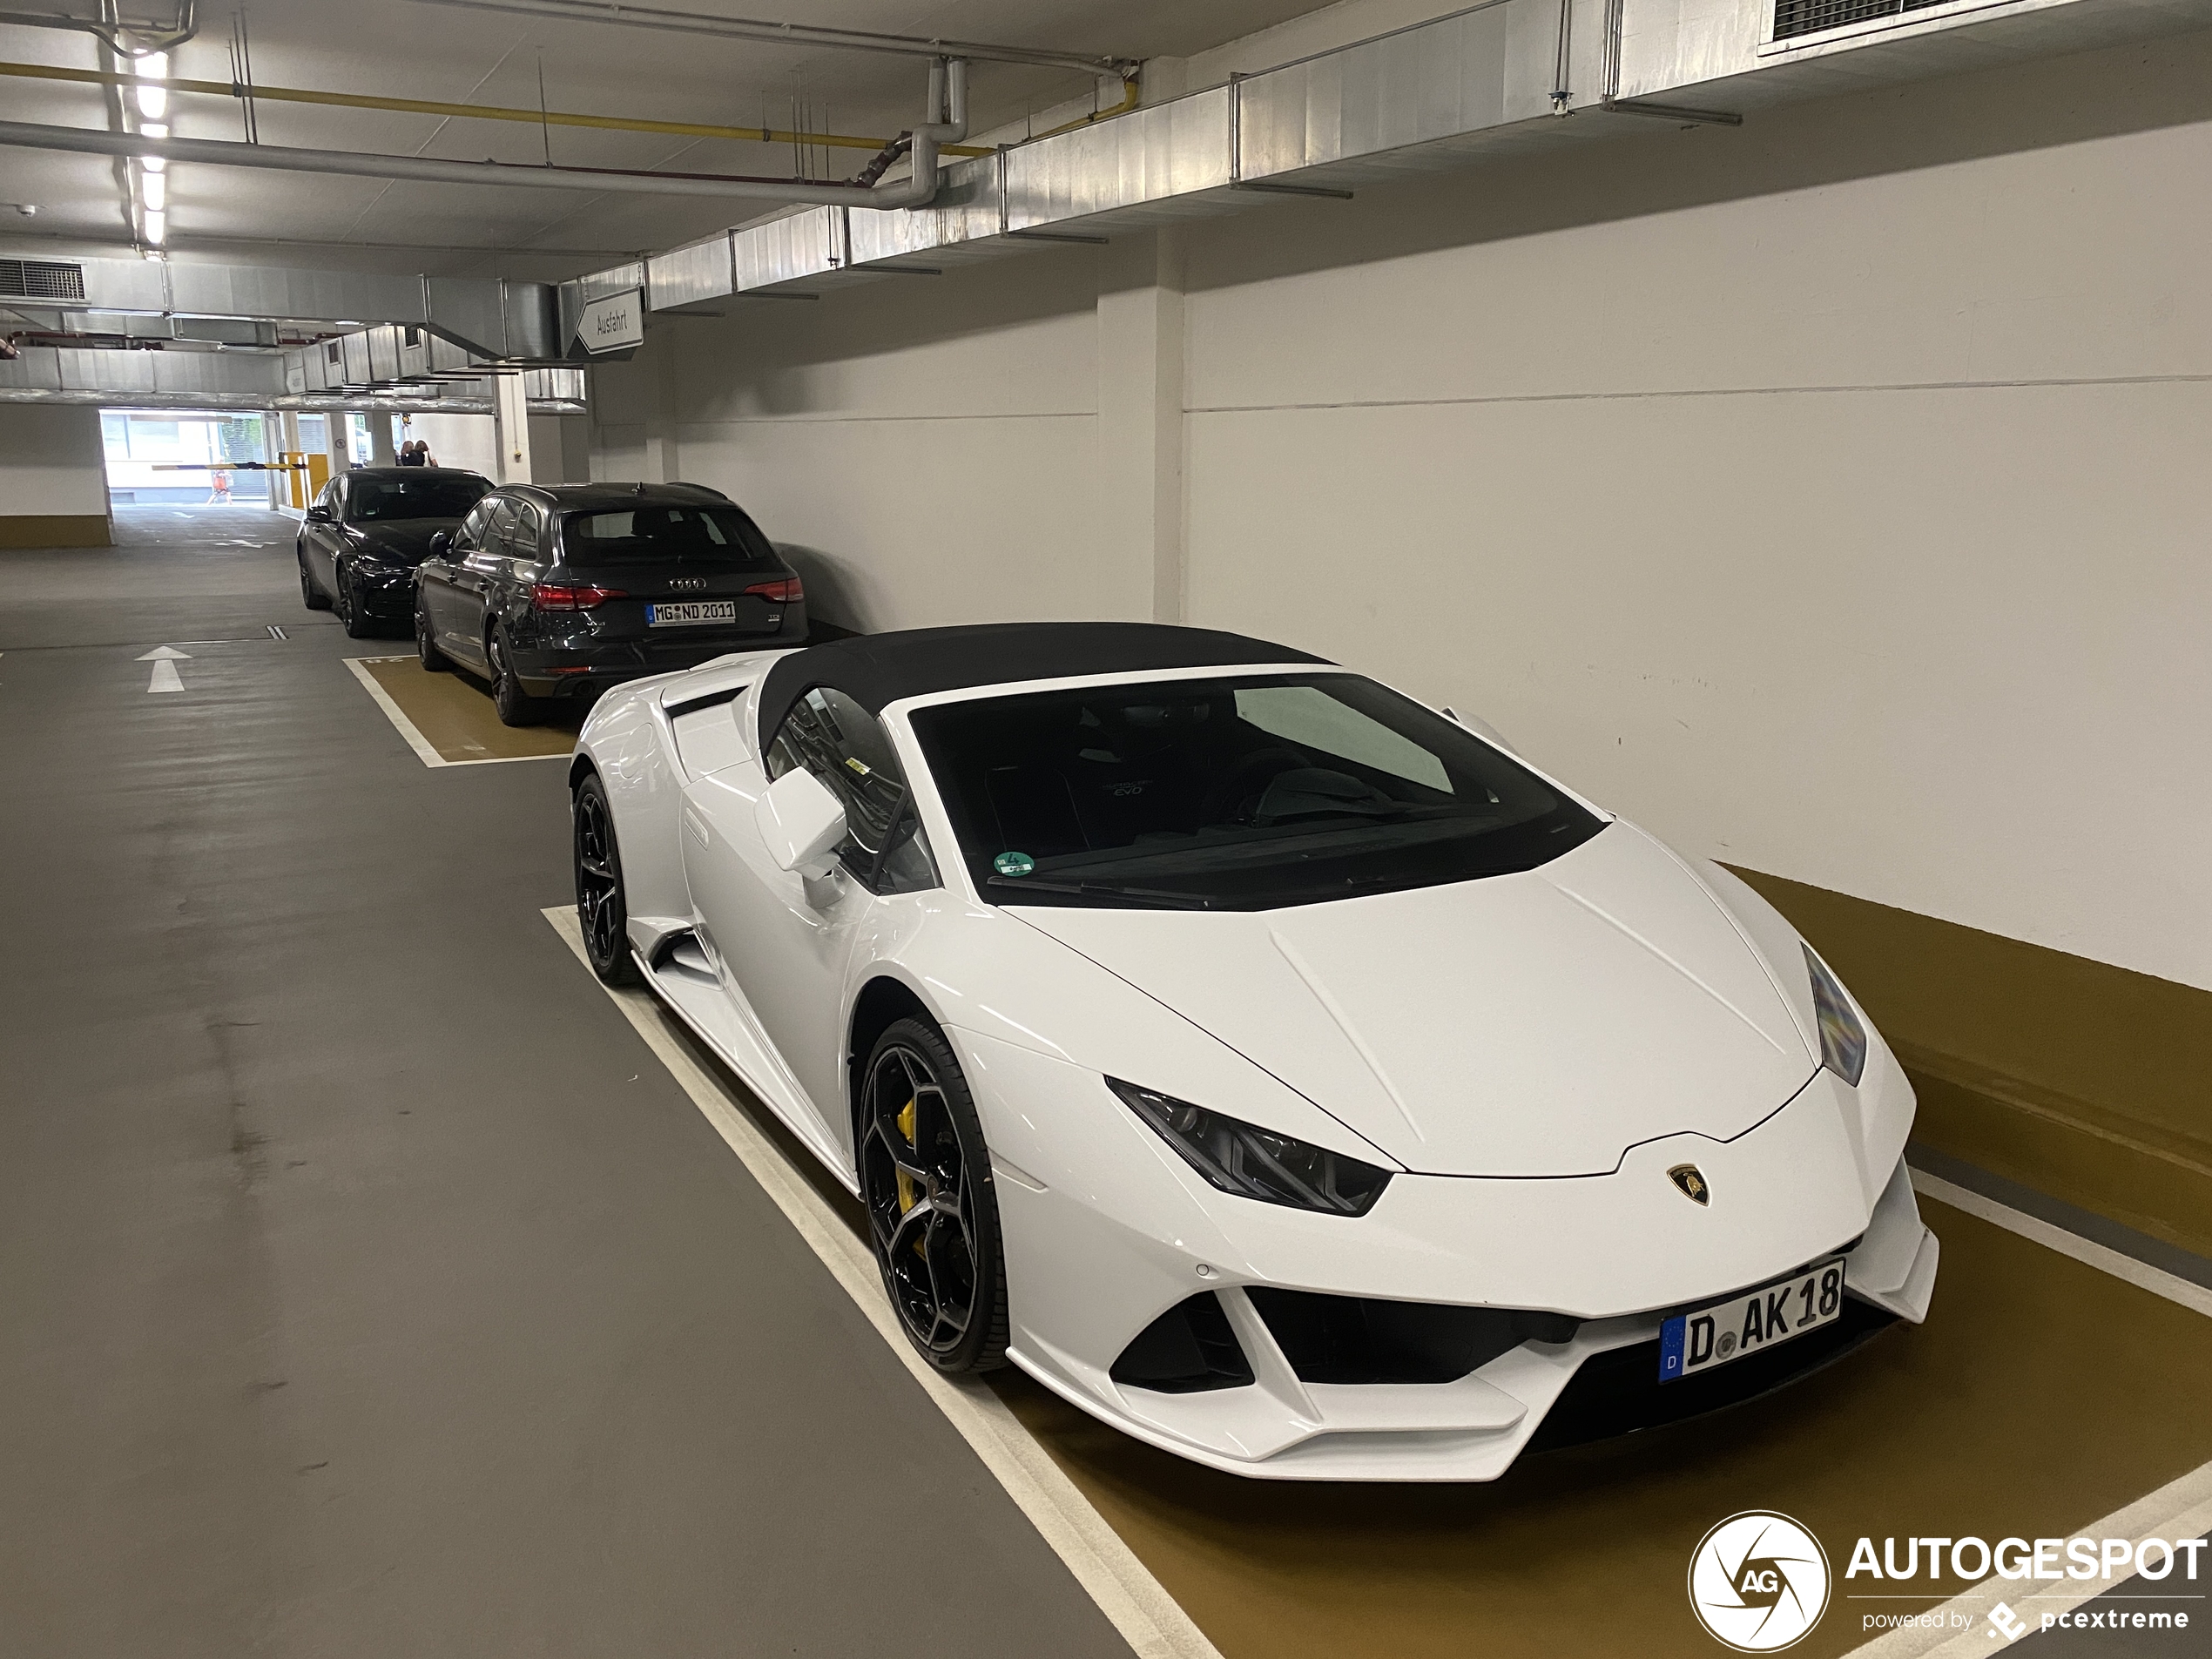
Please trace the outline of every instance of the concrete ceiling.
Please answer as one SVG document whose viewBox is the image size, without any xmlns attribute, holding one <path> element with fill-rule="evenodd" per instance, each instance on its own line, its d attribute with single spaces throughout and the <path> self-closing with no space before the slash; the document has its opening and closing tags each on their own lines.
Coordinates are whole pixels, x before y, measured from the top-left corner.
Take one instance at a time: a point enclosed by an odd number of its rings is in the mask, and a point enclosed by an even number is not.
<svg viewBox="0 0 2212 1659">
<path fill-rule="evenodd" d="M 533 108 L 560 111 L 713 124 L 819 128 L 866 135 L 894 134 L 918 118 L 926 69 L 921 60 L 867 52 L 824 51 L 471 10 L 422 0 L 246 0 L 241 7 L 204 3 L 202 34 L 173 53 L 172 76 L 229 82 L 229 13 L 245 11 L 257 84 Z M 174 165 L 170 169 L 171 255 L 448 273 L 549 278 L 599 266 L 626 253 L 665 247 L 758 214 L 755 204 L 391 182 Z M 685 10 L 1141 58 L 1187 56 L 1314 10 L 1314 0 L 679 0 Z M 798 164 L 791 146 L 439 118 L 260 102 L 262 143 L 479 160 L 569 164 L 788 175 Z M 115 253 L 131 242 L 120 163 L 98 158 L 0 149 L 0 203 L 37 203 L 35 220 L 0 209 L 0 241 L 13 253 Z M 1081 72 L 981 63 L 972 70 L 974 132 L 1094 94 Z M 106 129 L 118 94 L 104 87 L 0 79 L 0 105 L 10 119 Z M 94 69 L 108 67 L 104 49 L 88 34 L 0 25 L 0 59 Z M 172 126 L 179 138 L 242 138 L 237 103 L 195 94 L 172 99 Z M 867 160 L 863 152 L 832 149 L 811 170 L 847 174 Z M 93 15 L 90 0 L 23 0 L 22 9 Z M 171 0 L 123 0 L 129 17 L 169 16 Z"/>
</svg>

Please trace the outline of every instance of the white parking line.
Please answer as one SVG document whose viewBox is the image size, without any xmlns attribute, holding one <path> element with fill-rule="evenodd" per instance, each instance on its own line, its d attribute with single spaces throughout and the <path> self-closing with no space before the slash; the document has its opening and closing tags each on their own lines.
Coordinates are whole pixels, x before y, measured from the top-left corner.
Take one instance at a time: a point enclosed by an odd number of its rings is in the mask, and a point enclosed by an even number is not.
<svg viewBox="0 0 2212 1659">
<path fill-rule="evenodd" d="M 449 759 L 440 754 L 364 665 L 369 663 L 409 660 L 405 656 L 380 656 L 342 659 L 424 765 L 439 768 L 554 759 L 565 760 L 570 757 L 565 752 L 518 756 L 501 756 L 461 760 Z"/>
<path fill-rule="evenodd" d="M 2116 1586 L 2107 1580 L 2010 1581 L 1993 1576 L 1925 1613 L 1932 1629 L 1898 1629 L 1851 1650 L 1854 1659 L 1958 1659 L 2003 1651 L 2011 1641 L 1998 1642 L 2000 1631 L 1989 1615 L 2003 1602 L 2028 1630 L 2040 1627 L 2042 1615 L 2071 1611 Z M 2080 1529 L 2072 1536 L 2086 1540 L 2126 1539 L 2134 1546 L 2153 1537 L 2172 1541 L 2203 1535 L 2212 1526 L 2212 1462 L 2188 1473 L 2128 1506 Z M 2193 1626 L 2202 1620 L 2201 1603 L 2186 1603 Z"/>
<path fill-rule="evenodd" d="M 1912 1171 L 1912 1184 L 1919 1192 L 2203 1315 L 2212 1318 L 2212 1291 L 1939 1177 L 1917 1170 Z"/>
<path fill-rule="evenodd" d="M 650 991 L 601 987 L 941 1411 L 1141 1659 L 1221 1659 L 1218 1651 L 986 1383 L 947 1379 L 921 1361 L 900 1332 L 886 1300 L 873 1255 L 731 1096 L 668 1032 Z M 572 907 L 554 907 L 542 913 L 589 972 L 577 917 Z"/>
</svg>

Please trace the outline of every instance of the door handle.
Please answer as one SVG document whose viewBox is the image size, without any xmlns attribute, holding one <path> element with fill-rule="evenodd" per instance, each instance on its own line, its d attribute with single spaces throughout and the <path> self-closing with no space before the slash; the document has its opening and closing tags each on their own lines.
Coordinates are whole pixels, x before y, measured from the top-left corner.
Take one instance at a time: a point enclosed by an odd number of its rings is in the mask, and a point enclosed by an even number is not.
<svg viewBox="0 0 2212 1659">
<path fill-rule="evenodd" d="M 684 816 L 686 826 L 703 847 L 711 846 L 711 833 L 706 825 L 692 808 L 687 806 L 685 810 Z"/>
</svg>

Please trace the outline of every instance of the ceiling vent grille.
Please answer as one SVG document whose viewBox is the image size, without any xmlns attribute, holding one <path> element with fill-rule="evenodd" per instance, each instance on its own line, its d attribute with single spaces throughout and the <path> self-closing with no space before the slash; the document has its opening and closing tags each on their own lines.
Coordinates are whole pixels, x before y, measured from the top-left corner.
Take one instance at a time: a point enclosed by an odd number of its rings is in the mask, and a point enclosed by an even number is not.
<svg viewBox="0 0 2212 1659">
<path fill-rule="evenodd" d="M 1941 3 L 1945 0 L 1777 0 L 1773 38 L 1779 40 L 1838 28 L 1877 19 L 1898 17 Z"/>
<path fill-rule="evenodd" d="M 0 259 L 0 297 L 40 300 L 84 300 L 85 294 L 82 266 L 60 262 Z"/>
</svg>

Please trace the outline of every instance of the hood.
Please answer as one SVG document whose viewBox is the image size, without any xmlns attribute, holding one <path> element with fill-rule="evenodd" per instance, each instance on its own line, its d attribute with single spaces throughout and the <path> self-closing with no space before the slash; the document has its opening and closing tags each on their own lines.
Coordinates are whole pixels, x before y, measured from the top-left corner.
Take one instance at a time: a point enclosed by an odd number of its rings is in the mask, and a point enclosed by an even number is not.
<svg viewBox="0 0 2212 1659">
<path fill-rule="evenodd" d="M 1014 914 L 1190 1019 L 1416 1172 L 1490 1177 L 1555 1177 L 1609 1173 L 1635 1143 L 1686 1131 L 1729 1140 L 1770 1116 L 1804 1086 L 1817 1065 L 1764 965 L 1710 894 L 1669 852 L 1632 826 L 1619 822 L 1535 872 L 1258 914 L 1022 907 Z"/>
<path fill-rule="evenodd" d="M 461 521 L 455 518 L 425 518 L 349 524 L 345 527 L 348 540 L 356 547 L 383 562 L 411 567 L 420 563 L 428 555 L 430 538 L 439 532 L 452 532 Z"/>
</svg>

